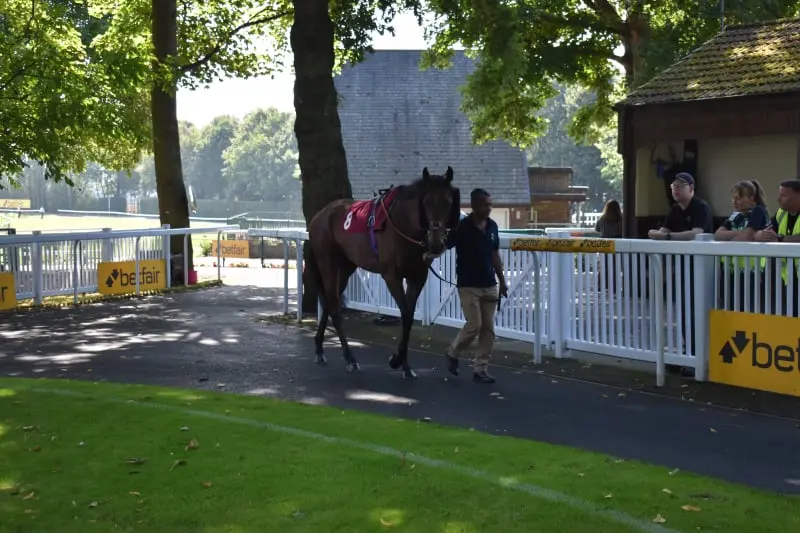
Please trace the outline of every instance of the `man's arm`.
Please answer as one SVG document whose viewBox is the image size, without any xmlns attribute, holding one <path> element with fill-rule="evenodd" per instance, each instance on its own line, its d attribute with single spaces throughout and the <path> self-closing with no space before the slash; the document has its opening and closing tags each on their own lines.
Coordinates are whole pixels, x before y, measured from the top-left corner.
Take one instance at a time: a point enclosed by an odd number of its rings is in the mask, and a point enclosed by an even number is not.
<svg viewBox="0 0 800 533">
<path fill-rule="evenodd" d="M 452 231 L 449 232 L 446 241 L 446 247 L 448 250 L 453 248 L 458 244 L 459 236 L 461 231 L 462 225 L 461 220 Z"/>
</svg>

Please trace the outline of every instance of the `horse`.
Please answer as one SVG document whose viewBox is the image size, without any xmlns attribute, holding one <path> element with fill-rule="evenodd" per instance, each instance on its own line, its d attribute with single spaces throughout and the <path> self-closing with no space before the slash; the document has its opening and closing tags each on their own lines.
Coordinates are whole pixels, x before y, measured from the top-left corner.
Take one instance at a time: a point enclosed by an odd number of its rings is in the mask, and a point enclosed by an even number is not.
<svg viewBox="0 0 800 533">
<path fill-rule="evenodd" d="M 422 172 L 422 177 L 408 185 L 392 186 L 378 192 L 372 200 L 356 201 L 349 199 L 336 200 L 328 204 L 312 218 L 308 226 L 309 253 L 311 257 L 307 264 L 308 272 L 319 289 L 321 315 L 315 337 L 315 363 L 325 366 L 328 362 L 323 346 L 324 336 L 330 315 L 341 345 L 348 372 L 360 372 L 360 366 L 349 346 L 342 323 L 342 295 L 352 274 L 359 268 L 381 275 L 401 313 L 402 335 L 396 351 L 389 359 L 389 367 L 395 370 L 402 368 L 402 377 L 413 379 L 418 376 L 408 363 L 408 345 L 417 301 L 425 285 L 432 261 L 447 251 L 447 233 L 457 226 L 460 216 L 460 190 L 452 185 L 454 171 L 449 165 L 444 176 L 430 174 L 426 166 Z"/>
</svg>

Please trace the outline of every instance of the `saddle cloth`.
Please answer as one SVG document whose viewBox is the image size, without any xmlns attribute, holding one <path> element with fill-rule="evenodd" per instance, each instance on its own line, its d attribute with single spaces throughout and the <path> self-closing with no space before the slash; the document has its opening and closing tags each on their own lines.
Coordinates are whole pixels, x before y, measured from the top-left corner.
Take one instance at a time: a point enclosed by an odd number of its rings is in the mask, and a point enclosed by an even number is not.
<svg viewBox="0 0 800 533">
<path fill-rule="evenodd" d="M 343 224 L 343 228 L 347 233 L 364 234 L 384 230 L 387 220 L 387 213 L 381 206 L 381 199 L 388 210 L 390 208 L 398 190 L 392 187 L 370 200 L 357 201 L 352 204 L 346 216 Z"/>
</svg>

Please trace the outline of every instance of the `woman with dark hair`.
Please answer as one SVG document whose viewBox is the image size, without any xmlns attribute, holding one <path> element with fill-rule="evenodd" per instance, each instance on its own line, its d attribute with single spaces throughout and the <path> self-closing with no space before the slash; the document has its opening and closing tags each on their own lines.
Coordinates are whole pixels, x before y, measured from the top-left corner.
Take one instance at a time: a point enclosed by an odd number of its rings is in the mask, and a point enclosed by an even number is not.
<svg viewBox="0 0 800 533">
<path fill-rule="evenodd" d="M 756 234 L 769 226 L 770 221 L 762 187 L 757 180 L 745 180 L 735 183 L 731 189 L 732 214 L 714 234 L 715 241 L 728 241 L 751 242 L 756 240 Z M 756 270 L 762 270 L 760 257 L 720 257 L 721 264 L 719 282 L 719 308 L 736 311 L 755 312 L 755 292 L 761 288 L 756 285 Z M 736 300 L 735 295 L 738 291 L 738 305 L 733 304 Z M 726 262 L 728 266 L 727 272 L 725 268 Z M 744 297 L 748 293 L 749 298 Z"/>
<path fill-rule="evenodd" d="M 621 209 L 619 202 L 613 199 L 606 202 L 602 213 L 595 226 L 595 231 L 599 232 L 601 237 L 609 239 L 621 238 L 623 233 L 622 228 L 623 223 Z M 602 254 L 602 267 L 599 272 L 600 277 L 605 280 L 612 292 L 616 293 L 618 273 L 616 269 L 618 262 L 614 254 Z"/>
<path fill-rule="evenodd" d="M 595 231 L 599 232 L 602 238 L 621 238 L 623 233 L 622 228 L 623 223 L 621 209 L 619 202 L 613 199 L 608 201 L 605 205 L 601 216 L 598 220 L 595 226 Z"/>
</svg>

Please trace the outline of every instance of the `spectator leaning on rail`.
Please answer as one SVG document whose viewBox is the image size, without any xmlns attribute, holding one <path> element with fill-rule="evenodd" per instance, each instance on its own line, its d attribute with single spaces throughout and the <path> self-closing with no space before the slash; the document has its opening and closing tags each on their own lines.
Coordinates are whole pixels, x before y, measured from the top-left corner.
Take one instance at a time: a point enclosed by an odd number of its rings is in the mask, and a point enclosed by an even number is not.
<svg viewBox="0 0 800 533">
<path fill-rule="evenodd" d="M 769 217 L 761 185 L 755 180 L 746 180 L 735 183 L 731 190 L 732 214 L 715 232 L 714 237 L 716 241 L 754 241 L 758 232 L 769 226 Z M 736 257 L 720 257 L 721 264 L 719 308 L 745 312 L 755 312 L 755 292 L 760 289 L 756 284 L 756 272 L 762 263 L 756 258 Z M 735 306 L 735 295 L 738 290 L 739 305 Z M 728 289 L 727 306 L 725 301 L 726 285 Z M 723 270 L 726 261 L 729 265 L 727 270 Z M 745 294 L 749 294 L 749 301 L 745 301 Z M 735 275 L 738 267 L 739 275 Z"/>
<path fill-rule="evenodd" d="M 800 179 L 795 179 L 782 182 L 779 189 L 778 200 L 779 209 L 771 220 L 769 227 L 756 233 L 755 239 L 760 242 L 800 243 Z M 781 273 L 782 282 L 781 287 L 782 309 L 783 313 L 789 315 L 787 305 L 789 297 L 787 263 L 786 259 L 781 259 L 782 266 Z M 800 281 L 799 276 L 795 275 L 791 297 L 793 303 L 792 316 L 799 316 L 798 307 L 800 303 L 798 296 Z M 794 262 L 797 272 L 800 273 L 800 260 L 795 259 Z M 766 266 L 768 262 L 765 257 L 762 261 L 762 266 Z M 770 270 L 774 273 L 774 266 L 770 260 Z M 770 294 L 776 294 L 773 289 Z"/>
<path fill-rule="evenodd" d="M 473 371 L 473 381 L 492 384 L 496 379 L 487 372 L 495 338 L 494 323 L 495 310 L 499 305 L 499 296 L 507 296 L 507 287 L 499 250 L 499 230 L 495 221 L 490 218 L 492 205 L 491 196 L 487 191 L 479 188 L 472 191 L 470 196 L 472 212 L 462 219 L 448 237 L 447 248 L 456 248 L 456 265 L 457 287 L 466 323 L 445 353 L 449 372 L 459 375 L 459 358 L 477 336 L 478 340 Z"/>
<path fill-rule="evenodd" d="M 695 182 L 693 176 L 686 172 L 681 172 L 676 175 L 671 184 L 671 191 L 675 203 L 668 213 L 660 229 L 649 231 L 648 236 L 655 240 L 668 240 L 687 241 L 694 240 L 699 233 L 713 233 L 713 222 L 709 204 L 695 195 Z M 669 297 L 675 304 L 676 313 L 680 316 L 684 344 L 688 341 L 688 347 L 691 354 L 695 352 L 693 263 L 689 262 L 688 274 L 682 267 L 681 255 L 667 256 L 666 260 L 672 261 L 673 272 L 676 277 L 672 284 L 673 289 Z M 689 376 L 693 375 L 693 369 L 667 365 L 668 370 Z M 689 297 L 689 313 L 686 313 L 682 298 L 678 298 L 678 294 Z M 663 272 L 667 272 L 666 267 Z"/>
</svg>

